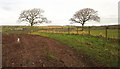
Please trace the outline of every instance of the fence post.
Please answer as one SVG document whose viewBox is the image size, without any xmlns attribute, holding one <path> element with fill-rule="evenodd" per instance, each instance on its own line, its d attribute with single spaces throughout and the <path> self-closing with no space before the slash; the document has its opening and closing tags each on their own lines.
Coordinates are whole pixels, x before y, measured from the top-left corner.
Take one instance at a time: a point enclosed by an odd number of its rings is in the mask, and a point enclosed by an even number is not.
<svg viewBox="0 0 120 69">
<path fill-rule="evenodd" d="M 68 25 L 68 34 L 70 34 L 70 27 Z"/>
<path fill-rule="evenodd" d="M 78 26 L 77 28 L 77 35 L 78 33 Z"/>
<path fill-rule="evenodd" d="M 105 33 L 106 31 L 105 36 L 107 40 L 108 37 L 107 35 L 108 33 L 107 29 L 108 31 L 108 26 L 105 26 Z"/>
<path fill-rule="evenodd" d="M 46 32 L 48 32 L 47 29 L 46 27 Z"/>
<path fill-rule="evenodd" d="M 51 32 L 53 33 L 53 28 L 51 28 Z"/>
<path fill-rule="evenodd" d="M 62 25 L 62 27 L 61 32 L 64 33 L 64 29 Z"/>
<path fill-rule="evenodd" d="M 89 25 L 88 29 L 89 27 L 89 36 L 91 34 L 90 31 L 91 31 L 91 27 Z"/>
</svg>

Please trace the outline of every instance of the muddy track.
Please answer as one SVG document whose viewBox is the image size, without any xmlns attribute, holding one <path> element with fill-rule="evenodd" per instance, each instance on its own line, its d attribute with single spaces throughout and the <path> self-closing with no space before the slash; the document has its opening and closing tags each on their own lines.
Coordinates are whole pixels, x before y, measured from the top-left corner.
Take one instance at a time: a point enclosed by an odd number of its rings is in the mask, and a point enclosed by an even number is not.
<svg viewBox="0 0 120 69">
<path fill-rule="evenodd" d="M 39 36 L 35 35 L 30 35 L 25 34 L 21 35 L 3 35 L 2 38 L 2 55 L 3 59 L 2 64 L 3 67 L 84 67 L 95 66 L 92 63 L 87 61 L 83 56 L 84 55 L 77 54 L 76 51 L 69 47 L 60 43 L 59 42 L 49 38 Z M 18 43 L 17 40 L 19 37 L 20 39 L 20 40 Z"/>
</svg>

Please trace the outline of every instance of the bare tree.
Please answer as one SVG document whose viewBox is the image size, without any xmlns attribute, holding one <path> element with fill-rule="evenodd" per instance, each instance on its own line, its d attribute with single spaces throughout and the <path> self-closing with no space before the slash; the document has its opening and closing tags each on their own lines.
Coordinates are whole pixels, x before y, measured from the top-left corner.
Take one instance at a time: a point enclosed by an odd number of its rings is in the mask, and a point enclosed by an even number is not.
<svg viewBox="0 0 120 69">
<path fill-rule="evenodd" d="M 43 12 L 45 12 L 41 9 L 33 8 L 35 9 L 24 10 L 20 15 L 19 19 L 20 21 L 24 21 L 29 22 L 32 27 L 33 25 L 39 23 L 48 22 L 47 18 L 42 15 Z"/>
<path fill-rule="evenodd" d="M 83 9 L 78 11 L 74 14 L 73 18 L 69 19 L 72 21 L 76 23 L 78 23 L 82 24 L 82 30 L 83 32 L 85 22 L 88 21 L 92 20 L 95 21 L 99 22 L 100 21 L 100 17 L 97 15 L 97 11 L 94 10 L 90 8 L 85 8 Z"/>
</svg>

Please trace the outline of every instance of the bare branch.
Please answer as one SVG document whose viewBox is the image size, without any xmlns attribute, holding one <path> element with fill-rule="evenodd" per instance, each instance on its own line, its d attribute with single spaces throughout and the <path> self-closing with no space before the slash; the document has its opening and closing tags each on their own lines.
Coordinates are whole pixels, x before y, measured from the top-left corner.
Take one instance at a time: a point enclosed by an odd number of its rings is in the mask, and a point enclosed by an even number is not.
<svg viewBox="0 0 120 69">
<path fill-rule="evenodd" d="M 43 17 L 42 13 L 45 12 L 41 9 L 33 8 L 35 9 L 24 10 L 20 15 L 19 20 L 21 21 L 25 21 L 30 23 L 32 27 L 34 24 L 46 22 L 47 20 L 47 18 Z"/>
<path fill-rule="evenodd" d="M 78 23 L 82 24 L 83 27 L 85 23 L 87 21 L 89 21 L 91 20 L 99 22 L 100 21 L 100 17 L 97 15 L 97 11 L 94 10 L 90 8 L 86 8 L 78 11 L 74 14 L 73 18 L 69 19 L 72 21 L 76 23 Z"/>
</svg>

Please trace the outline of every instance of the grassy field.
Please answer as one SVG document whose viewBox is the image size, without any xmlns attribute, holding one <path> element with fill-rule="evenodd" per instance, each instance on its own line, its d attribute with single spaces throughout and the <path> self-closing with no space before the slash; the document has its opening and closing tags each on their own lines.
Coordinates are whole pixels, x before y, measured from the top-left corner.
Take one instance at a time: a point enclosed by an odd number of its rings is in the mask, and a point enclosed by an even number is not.
<svg viewBox="0 0 120 69">
<path fill-rule="evenodd" d="M 38 31 L 40 29 L 38 27 L 34 27 L 33 25 L 33 27 L 29 26 L 3 26 L 2 29 L 2 33 L 9 34 L 26 34 L 34 31 Z"/>
<path fill-rule="evenodd" d="M 108 38 L 113 38 L 118 39 L 118 31 L 120 30 L 114 29 L 116 30 L 112 29 L 108 29 L 108 35 L 107 33 Z M 91 30 L 91 35 L 97 36 L 101 36 L 105 37 L 105 30 Z"/>
<path fill-rule="evenodd" d="M 119 44 L 118 46 L 118 41 L 114 40 L 107 40 L 107 41 L 103 38 L 97 38 L 92 36 L 84 35 L 73 35 L 61 34 L 45 33 L 37 32 L 35 32 L 31 34 L 38 35 L 48 37 L 59 41 L 60 42 L 77 50 L 78 51 L 79 51 L 89 56 L 89 58 L 94 60 L 99 63 L 105 65 L 103 66 L 114 67 L 118 66 L 118 56 L 119 58 L 118 52 L 119 46 L 118 48 Z"/>
<path fill-rule="evenodd" d="M 61 27 L 63 26 L 57 27 L 51 27 L 47 26 L 49 27 L 45 26 L 47 27 L 39 27 L 43 29 L 39 30 L 42 32 L 57 33 L 68 33 L 68 27 L 68 26 L 65 26 Z M 96 27 L 91 27 L 90 34 L 94 36 L 99 36 L 106 37 L 106 31 L 104 26 L 101 27 L 97 26 L 99 27 L 94 26 Z M 107 32 L 107 37 L 109 38 L 118 39 L 118 33 L 119 29 L 118 31 L 117 26 L 113 27 L 111 25 Z M 72 26 L 74 27 L 69 27 L 70 28 L 69 31 L 70 34 L 89 34 L 89 32 L 88 27 L 85 27 L 84 31 L 80 31 L 81 29 L 82 28 L 78 28 L 78 33 L 77 31 L 77 27 L 76 27 Z"/>
<path fill-rule="evenodd" d="M 114 29 L 116 30 L 112 29 L 109 29 L 107 35 L 108 38 L 118 39 L 118 31 L 120 30 Z M 104 30 L 91 30 L 90 33 L 90 35 L 97 36 L 99 36 L 106 37 L 105 33 L 106 35 L 106 31 Z M 88 31 L 88 30 L 83 31 L 79 31 L 78 33 L 76 32 L 78 31 L 74 30 L 69 32 L 70 34 L 89 34 Z M 63 32 L 53 31 L 48 31 L 46 32 L 53 33 L 63 33 L 67 34 L 68 33 L 68 31 Z M 45 32 L 47 31 L 43 31 L 41 32 Z"/>
</svg>

